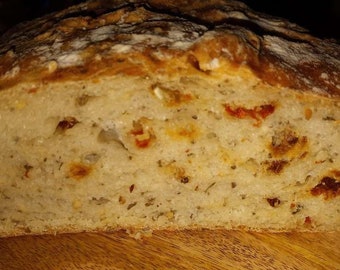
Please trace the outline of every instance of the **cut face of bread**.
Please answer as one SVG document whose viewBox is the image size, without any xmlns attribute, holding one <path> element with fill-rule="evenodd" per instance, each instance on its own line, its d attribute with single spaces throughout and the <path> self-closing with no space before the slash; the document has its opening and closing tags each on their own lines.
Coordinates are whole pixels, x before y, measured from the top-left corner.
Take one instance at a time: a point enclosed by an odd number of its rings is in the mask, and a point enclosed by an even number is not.
<svg viewBox="0 0 340 270">
<path fill-rule="evenodd" d="M 188 12 L 187 6 L 179 7 L 176 14 L 162 0 L 106 7 L 105 3 L 95 2 L 80 5 L 28 24 L 26 28 L 36 33 L 33 40 L 22 40 L 13 34 L 19 45 L 15 51 L 6 45 L 1 46 L 0 111 L 0 236 L 13 235 L 127 229 L 243 228 L 260 231 L 337 231 L 340 224 L 340 153 L 339 46 L 310 36 L 294 25 L 282 24 L 253 12 L 237 2 L 222 2 L 214 9 L 203 8 L 199 1 L 193 1 L 203 17 Z M 218 16 L 232 16 L 222 6 L 232 8 L 241 7 L 249 22 L 265 29 L 271 28 L 279 36 L 255 34 L 251 27 L 229 24 L 227 19 Z M 98 13 L 92 17 L 80 15 L 85 11 Z M 212 15 L 213 30 L 206 22 Z"/>
</svg>

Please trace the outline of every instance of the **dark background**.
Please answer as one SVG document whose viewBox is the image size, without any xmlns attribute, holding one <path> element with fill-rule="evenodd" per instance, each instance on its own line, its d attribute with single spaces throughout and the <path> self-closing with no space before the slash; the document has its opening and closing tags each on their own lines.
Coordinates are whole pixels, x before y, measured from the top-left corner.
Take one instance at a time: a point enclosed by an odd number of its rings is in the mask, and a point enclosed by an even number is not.
<svg viewBox="0 0 340 270">
<path fill-rule="evenodd" d="M 308 29 L 312 34 L 322 38 L 332 38 L 340 40 L 340 0 L 323 0 L 321 1 L 315 0 L 241 0 L 255 10 L 276 16 L 283 17 Z M 41 15 L 64 8 L 70 5 L 79 3 L 85 0 L 0 0 L 0 34 L 13 25 L 25 20 L 30 20 Z"/>
<path fill-rule="evenodd" d="M 285 18 L 288 20 L 306 28 L 314 35 L 323 38 L 332 38 L 340 40 L 340 0 L 321 0 L 323 1 L 315 0 L 241 0 L 255 10 L 263 12 L 268 14 Z"/>
</svg>

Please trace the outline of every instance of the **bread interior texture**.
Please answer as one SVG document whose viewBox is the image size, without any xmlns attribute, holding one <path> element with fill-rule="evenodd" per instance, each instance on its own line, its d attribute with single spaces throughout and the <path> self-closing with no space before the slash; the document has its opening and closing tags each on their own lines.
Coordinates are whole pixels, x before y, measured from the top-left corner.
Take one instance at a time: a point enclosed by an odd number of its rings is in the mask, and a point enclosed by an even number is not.
<svg viewBox="0 0 340 270">
<path fill-rule="evenodd" d="M 0 235 L 14 234 L 110 230 L 122 228 L 158 229 L 209 228 L 240 228 L 277 231 L 296 230 L 338 230 L 340 213 L 338 191 L 340 136 L 339 120 L 340 116 L 339 101 L 282 87 L 269 86 L 251 74 L 210 74 L 206 72 L 187 74 L 174 75 L 150 74 L 145 76 L 115 75 L 74 81 L 38 82 L 25 82 L 1 92 L 0 121 Z M 218 62 L 211 61 L 211 65 L 218 67 Z"/>
</svg>

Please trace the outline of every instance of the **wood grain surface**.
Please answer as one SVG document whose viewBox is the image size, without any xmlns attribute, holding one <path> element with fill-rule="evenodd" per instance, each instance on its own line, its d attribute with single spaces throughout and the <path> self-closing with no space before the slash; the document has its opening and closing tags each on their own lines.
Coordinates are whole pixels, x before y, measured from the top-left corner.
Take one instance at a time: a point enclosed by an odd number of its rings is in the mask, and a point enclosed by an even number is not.
<svg viewBox="0 0 340 270">
<path fill-rule="evenodd" d="M 137 240 L 123 231 L 108 234 L 88 233 L 16 237 L 0 239 L 0 269 L 18 269 L 22 270 L 29 269 L 72 270 L 137 269 L 285 269 L 318 269 L 333 270 L 340 269 L 340 232 L 334 233 L 256 233 L 240 231 L 209 230 L 201 231 L 184 231 L 180 232 L 160 231 L 155 232 L 150 236 Z"/>
</svg>

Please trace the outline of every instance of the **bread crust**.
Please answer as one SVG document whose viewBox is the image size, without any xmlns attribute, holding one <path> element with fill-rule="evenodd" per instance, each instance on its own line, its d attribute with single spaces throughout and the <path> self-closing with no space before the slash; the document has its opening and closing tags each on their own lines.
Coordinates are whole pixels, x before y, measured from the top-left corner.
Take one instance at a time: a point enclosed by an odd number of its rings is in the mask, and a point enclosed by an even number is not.
<svg viewBox="0 0 340 270">
<path fill-rule="evenodd" d="M 279 85 L 314 94 L 338 99 L 340 95 L 339 69 L 340 65 L 340 49 L 335 40 L 322 40 L 312 36 L 304 29 L 283 19 L 276 18 L 253 11 L 242 3 L 235 1 L 212 0 L 208 1 L 189 0 L 184 2 L 155 0 L 145 1 L 134 0 L 132 1 L 90 1 L 44 17 L 39 19 L 21 24 L 5 33 L 0 40 L 0 89 L 4 89 L 19 82 L 32 81 L 53 81 L 81 79 L 96 76 L 100 73 L 125 74 L 175 73 L 179 70 L 167 70 L 180 58 L 185 60 L 179 72 L 212 72 L 202 63 L 206 59 L 218 58 L 226 70 L 230 66 L 250 69 L 253 74 L 268 84 Z M 113 60 L 120 63 L 116 68 L 109 65 Z M 154 54 L 156 47 L 159 55 Z"/>
</svg>

